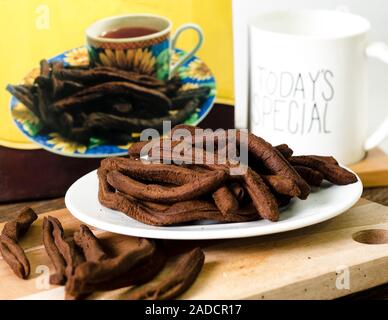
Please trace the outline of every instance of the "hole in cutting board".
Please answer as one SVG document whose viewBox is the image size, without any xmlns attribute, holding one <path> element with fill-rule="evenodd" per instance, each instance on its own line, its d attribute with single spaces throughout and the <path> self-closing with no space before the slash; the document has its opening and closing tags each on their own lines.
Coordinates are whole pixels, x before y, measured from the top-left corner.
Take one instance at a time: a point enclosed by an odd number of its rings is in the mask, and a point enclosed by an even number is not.
<svg viewBox="0 0 388 320">
<path fill-rule="evenodd" d="M 373 245 L 374 244 L 387 244 L 388 242 L 388 230 L 380 229 L 370 229 L 368 230 L 364 230 L 357 232 L 352 235 L 353 240 L 354 240 L 360 243 Z"/>
</svg>

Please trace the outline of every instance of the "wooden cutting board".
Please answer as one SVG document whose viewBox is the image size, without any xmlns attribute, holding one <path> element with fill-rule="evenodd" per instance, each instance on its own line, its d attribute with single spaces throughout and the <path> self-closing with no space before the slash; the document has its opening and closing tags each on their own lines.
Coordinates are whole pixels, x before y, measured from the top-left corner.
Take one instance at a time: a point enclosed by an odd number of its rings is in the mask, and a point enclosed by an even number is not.
<svg viewBox="0 0 388 320">
<path fill-rule="evenodd" d="M 377 187 L 388 186 L 388 156 L 385 152 L 378 148 L 375 148 L 368 152 L 366 158 L 359 162 L 349 167 L 358 174 L 363 183 L 364 187 Z"/>
<path fill-rule="evenodd" d="M 176 240 L 168 245 L 187 246 L 199 245 L 204 249 L 206 258 L 204 267 L 194 285 L 180 298 L 187 299 L 332 299 L 370 288 L 388 282 L 388 207 L 361 199 L 356 206 L 345 213 L 329 221 L 310 227 L 281 234 L 245 239 L 188 242 Z M 47 286 L 47 271 L 52 268 L 41 242 L 42 217 L 48 214 L 59 218 L 68 233 L 73 232 L 80 224 L 65 208 L 40 216 L 22 242 L 31 262 L 32 272 L 30 280 L 19 280 L 10 270 L 3 260 L 0 260 L 0 299 L 63 299 L 64 291 L 62 287 Z M 93 299 L 125 299 L 126 288 L 115 291 L 93 295 Z M 365 231 L 360 238 L 374 243 L 385 242 L 382 244 L 364 244 L 353 240 L 354 235 L 361 231 Z M 366 232 L 366 230 L 384 229 L 378 238 L 376 231 Z M 96 231 L 96 235 L 101 235 L 103 231 Z"/>
</svg>

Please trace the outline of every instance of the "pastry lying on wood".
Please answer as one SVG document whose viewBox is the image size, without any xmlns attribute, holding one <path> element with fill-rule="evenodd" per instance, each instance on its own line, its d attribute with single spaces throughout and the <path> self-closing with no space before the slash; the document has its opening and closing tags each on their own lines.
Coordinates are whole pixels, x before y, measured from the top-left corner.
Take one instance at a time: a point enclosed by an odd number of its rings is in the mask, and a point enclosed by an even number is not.
<svg viewBox="0 0 388 320">
<path fill-rule="evenodd" d="M 108 234 L 101 239 L 97 238 L 86 225 L 81 225 L 71 238 L 64 239 L 64 231 L 60 222 L 55 217 L 44 218 L 43 237 L 48 237 L 44 242 L 46 250 L 54 265 L 56 271 L 50 279 L 64 279 L 56 284 L 65 285 L 66 299 L 82 299 L 93 293 L 134 286 L 139 288 L 143 293 L 143 285 L 153 280 L 164 268 L 167 258 L 162 245 L 151 240 Z M 193 284 L 201 269 L 204 262 L 204 253 L 198 248 L 168 263 L 174 267 L 174 273 L 167 277 L 160 286 L 162 290 L 160 294 L 147 298 L 160 299 L 172 299 L 183 293 Z"/>
<path fill-rule="evenodd" d="M 176 298 L 187 290 L 193 284 L 202 268 L 205 258 L 204 254 L 200 248 L 195 248 L 189 252 L 177 257 L 172 265 L 171 265 L 154 280 L 144 285 L 135 287 L 129 291 L 127 298 L 130 300 L 170 300 Z"/>
<path fill-rule="evenodd" d="M 34 221 L 38 218 L 35 212 L 29 208 L 24 208 L 18 215 L 16 219 L 5 224 L 5 225 L 0 236 L 0 251 L 4 259 L 18 277 L 24 279 L 28 278 L 30 274 L 30 263 L 24 251 L 21 247 L 18 242 L 27 232 Z"/>
</svg>

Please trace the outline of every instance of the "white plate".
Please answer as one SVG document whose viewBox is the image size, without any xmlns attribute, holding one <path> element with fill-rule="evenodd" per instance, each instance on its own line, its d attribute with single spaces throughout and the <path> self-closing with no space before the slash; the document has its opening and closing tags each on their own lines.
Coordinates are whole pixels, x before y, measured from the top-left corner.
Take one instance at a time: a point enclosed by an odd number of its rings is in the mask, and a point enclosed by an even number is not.
<svg viewBox="0 0 388 320">
<path fill-rule="evenodd" d="M 297 199 L 293 200 L 289 206 L 282 211 L 280 222 L 271 222 L 263 220 L 251 222 L 235 223 L 219 223 L 203 222 L 185 226 L 156 227 L 141 223 L 120 212 L 109 209 L 100 204 L 98 198 L 98 180 L 96 170 L 81 178 L 71 186 L 66 195 L 65 202 L 68 209 L 75 217 L 85 223 L 102 230 L 120 234 L 149 238 L 190 240 L 239 238 L 271 234 L 292 230 L 312 225 L 332 218 L 344 212 L 355 204 L 361 196 L 363 187 L 361 182 L 345 186 L 337 186 L 324 183 L 320 189 L 315 191 L 304 201 Z"/>
</svg>

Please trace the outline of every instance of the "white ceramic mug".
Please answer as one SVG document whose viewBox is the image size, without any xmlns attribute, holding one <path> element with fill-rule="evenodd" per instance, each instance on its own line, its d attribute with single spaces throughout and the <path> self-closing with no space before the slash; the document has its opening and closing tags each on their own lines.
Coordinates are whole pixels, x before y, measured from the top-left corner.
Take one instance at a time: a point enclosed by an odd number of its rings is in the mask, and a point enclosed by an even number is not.
<svg viewBox="0 0 388 320">
<path fill-rule="evenodd" d="M 368 32 L 371 25 L 365 18 L 345 12 L 321 10 L 303 10 L 301 11 L 280 11 L 265 13 L 256 17 L 250 24 L 250 126 L 253 133 L 266 139 L 273 144 L 288 143 L 296 154 L 313 154 L 332 155 L 345 164 L 355 163 L 363 158 L 366 150 L 373 148 L 388 135 L 388 118 L 374 134 L 367 138 L 367 110 L 368 106 L 366 87 L 366 77 L 367 57 L 375 57 L 388 64 L 388 46 L 382 43 L 368 43 Z"/>
</svg>

